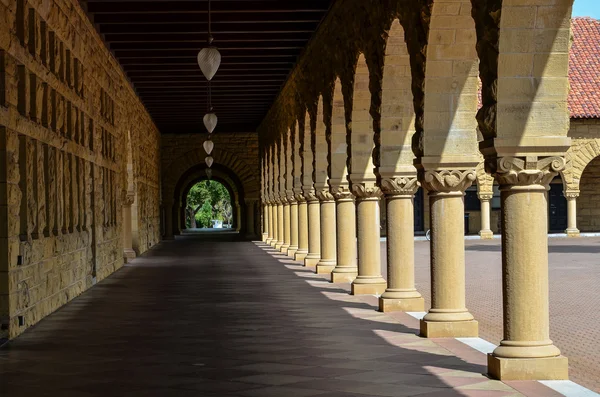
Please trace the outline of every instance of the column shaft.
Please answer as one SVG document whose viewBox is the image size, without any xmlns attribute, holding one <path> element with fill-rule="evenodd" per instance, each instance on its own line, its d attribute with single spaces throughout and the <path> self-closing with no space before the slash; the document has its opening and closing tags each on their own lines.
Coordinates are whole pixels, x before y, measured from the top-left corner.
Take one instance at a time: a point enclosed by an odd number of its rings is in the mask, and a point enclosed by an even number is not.
<svg viewBox="0 0 600 397">
<path fill-rule="evenodd" d="M 290 245 L 288 249 L 287 255 L 293 258 L 298 250 L 298 201 L 293 201 L 290 205 Z"/>
<path fill-rule="evenodd" d="M 571 194 L 567 193 L 566 195 L 567 203 L 567 226 L 566 233 L 568 237 L 576 237 L 580 236 L 580 232 L 577 226 L 577 199 L 578 195 Z"/>
<path fill-rule="evenodd" d="M 309 246 L 308 237 L 308 206 L 306 201 L 300 201 L 298 204 L 298 249 L 293 258 L 297 261 L 304 261 L 304 260 L 308 253 L 308 244 Z"/>
<path fill-rule="evenodd" d="M 335 268 L 336 264 L 336 206 L 332 196 L 330 196 L 320 202 L 320 248 L 320 258 L 316 268 L 316 273 L 321 274 L 329 274 Z"/>
<path fill-rule="evenodd" d="M 316 266 L 320 258 L 320 204 L 318 200 L 308 201 L 308 253 L 304 260 L 304 266 Z"/>
<path fill-rule="evenodd" d="M 432 299 L 431 308 L 421 321 L 421 334 L 426 337 L 461 337 L 478 336 L 478 324 L 466 308 L 465 297 L 465 260 L 464 237 L 464 210 L 463 191 L 456 192 L 430 192 L 431 236 L 431 283 Z"/>
<path fill-rule="evenodd" d="M 379 299 L 379 309 L 384 312 L 391 311 L 424 311 L 424 300 L 415 287 L 414 276 L 414 212 L 413 195 L 386 195 L 387 221 L 387 281 L 388 285 L 386 290 Z"/>
<path fill-rule="evenodd" d="M 278 205 L 276 202 L 272 207 L 272 223 L 273 237 L 270 243 L 271 247 L 275 247 L 278 241 Z"/>
<path fill-rule="evenodd" d="M 127 200 L 123 206 L 123 249 L 124 247 L 123 255 L 126 264 L 132 259 L 136 257 L 136 254 L 132 247 L 132 230 L 131 203 L 133 202 L 133 198 L 129 204 Z"/>
<path fill-rule="evenodd" d="M 277 241 L 275 245 L 275 249 L 280 250 L 281 248 L 284 243 L 284 207 L 282 203 L 278 203 L 277 208 Z"/>
<path fill-rule="evenodd" d="M 267 242 L 268 238 L 268 231 L 269 227 L 268 222 L 269 215 L 268 214 L 269 210 L 268 208 L 268 204 L 264 204 L 263 206 L 262 225 L 262 240 L 263 242 Z"/>
<path fill-rule="evenodd" d="M 357 265 L 356 226 L 356 209 L 353 197 L 346 197 L 336 200 L 336 233 L 337 263 L 331 274 L 331 282 L 336 283 L 352 282 L 356 278 L 358 271 Z"/>
<path fill-rule="evenodd" d="M 379 295 L 385 291 L 386 287 L 386 283 L 381 274 L 381 254 L 379 210 L 379 197 L 370 197 L 366 198 L 357 198 L 357 235 L 358 239 L 357 243 L 358 253 L 358 275 L 352 284 L 351 294 L 374 294 Z"/>
<path fill-rule="evenodd" d="M 493 233 L 490 226 L 490 202 L 491 196 L 490 198 L 486 197 L 480 197 L 481 209 L 481 229 L 479 233 L 481 239 L 493 239 Z"/>
<path fill-rule="evenodd" d="M 283 206 L 283 236 L 284 234 L 283 243 L 280 249 L 281 253 L 287 254 L 287 251 L 290 245 L 291 232 L 290 217 L 290 206 L 289 202 L 285 202 Z"/>
</svg>

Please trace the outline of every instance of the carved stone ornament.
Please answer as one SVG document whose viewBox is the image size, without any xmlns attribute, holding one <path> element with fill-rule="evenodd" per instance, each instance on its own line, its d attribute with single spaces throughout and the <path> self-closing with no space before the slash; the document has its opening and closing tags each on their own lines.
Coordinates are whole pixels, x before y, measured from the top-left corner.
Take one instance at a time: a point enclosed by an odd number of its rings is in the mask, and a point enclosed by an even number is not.
<svg viewBox="0 0 600 397">
<path fill-rule="evenodd" d="M 310 202 L 319 201 L 318 196 L 317 198 L 315 190 L 311 187 L 303 187 L 303 196 L 306 201 Z"/>
<path fill-rule="evenodd" d="M 323 202 L 332 201 L 334 200 L 334 196 L 332 195 L 328 189 L 319 189 L 321 190 L 317 190 L 315 194 L 319 200 L 319 201 Z"/>
<path fill-rule="evenodd" d="M 135 192 L 131 191 L 127 191 L 125 189 L 122 193 L 123 203 L 123 205 L 127 206 L 131 206 L 133 203 L 135 199 Z"/>
<path fill-rule="evenodd" d="M 484 201 L 490 201 L 493 197 L 493 193 L 490 193 L 486 192 L 484 193 L 478 193 L 478 196 L 479 200 Z"/>
<path fill-rule="evenodd" d="M 564 194 L 567 199 L 575 199 L 579 197 L 580 193 L 580 191 L 578 190 L 569 190 L 564 193 Z"/>
<path fill-rule="evenodd" d="M 425 171 L 423 179 L 424 186 L 428 191 L 441 193 L 464 192 L 476 179 L 476 173 L 474 169 L 470 169 L 468 170 L 439 170 Z"/>
<path fill-rule="evenodd" d="M 497 159 L 495 174 L 498 181 L 501 185 L 508 185 L 523 186 L 540 185 L 547 188 L 552 180 L 560 171 L 564 169 L 566 164 L 564 158 L 556 156 L 539 159 L 534 156 L 524 158 L 506 157 Z"/>
<path fill-rule="evenodd" d="M 287 192 L 286 190 L 286 199 L 289 204 L 296 203 L 296 197 L 293 191 L 292 190 L 288 190 Z"/>
<path fill-rule="evenodd" d="M 354 200 L 354 196 L 347 185 L 338 185 L 334 186 L 330 186 L 330 191 L 336 201 L 350 201 Z"/>
<path fill-rule="evenodd" d="M 352 192 L 355 197 L 359 200 L 367 200 L 371 199 L 372 200 L 379 199 L 382 194 L 381 189 L 377 186 L 371 184 L 357 183 L 353 183 L 351 187 Z"/>
<path fill-rule="evenodd" d="M 381 181 L 381 189 L 385 195 L 400 195 L 413 196 L 417 191 L 420 186 L 416 175 L 412 176 L 402 176 L 387 178 L 383 178 Z"/>
</svg>

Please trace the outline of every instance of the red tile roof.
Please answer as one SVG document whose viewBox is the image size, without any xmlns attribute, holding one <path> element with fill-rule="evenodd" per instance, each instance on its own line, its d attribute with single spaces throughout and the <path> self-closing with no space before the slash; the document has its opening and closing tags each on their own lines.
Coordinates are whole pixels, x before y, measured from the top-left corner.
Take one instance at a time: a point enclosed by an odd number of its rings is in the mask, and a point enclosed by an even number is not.
<svg viewBox="0 0 600 397">
<path fill-rule="evenodd" d="M 572 19 L 573 42 L 570 50 L 569 59 L 569 76 L 570 90 L 568 98 L 568 102 L 571 118 L 600 118 L 600 20 L 593 19 L 588 17 L 577 17 Z"/>
</svg>

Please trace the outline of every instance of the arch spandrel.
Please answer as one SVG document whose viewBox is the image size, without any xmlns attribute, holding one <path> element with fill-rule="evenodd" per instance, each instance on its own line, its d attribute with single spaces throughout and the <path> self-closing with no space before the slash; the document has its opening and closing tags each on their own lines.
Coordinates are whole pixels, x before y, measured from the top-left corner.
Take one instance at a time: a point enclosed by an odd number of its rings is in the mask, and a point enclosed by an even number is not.
<svg viewBox="0 0 600 397">
<path fill-rule="evenodd" d="M 314 192 L 313 178 L 314 168 L 314 156 L 312 144 L 312 133 L 311 129 L 310 116 L 308 111 L 306 111 L 303 118 L 302 123 L 299 123 L 301 133 L 300 135 L 302 142 L 302 179 L 303 191 L 305 194 Z"/>
<path fill-rule="evenodd" d="M 360 54 L 356 67 L 354 79 L 354 89 L 352 97 L 352 111 L 350 127 L 350 174 L 350 178 L 353 184 L 367 181 L 375 183 L 373 156 L 374 142 L 373 119 L 370 113 L 371 103 L 371 93 L 369 89 L 369 70 L 364 55 Z"/>
<path fill-rule="evenodd" d="M 334 84 L 332 103 L 331 126 L 331 136 L 330 171 L 330 176 L 329 183 L 330 187 L 335 188 L 342 186 L 348 186 L 347 178 L 348 172 L 347 164 L 348 158 L 348 150 L 346 114 L 344 99 L 341 80 L 337 77 Z"/>
<path fill-rule="evenodd" d="M 320 190 L 324 189 L 328 190 L 327 186 L 328 152 L 328 145 L 326 137 L 326 126 L 324 120 L 323 97 L 319 96 L 317 107 L 317 111 L 315 115 L 316 119 L 315 136 L 315 189 Z"/>
<path fill-rule="evenodd" d="M 476 48 L 476 39 L 475 22 L 471 15 L 472 6 L 469 0 L 450 2 L 434 1 L 432 6 L 427 49 L 427 56 L 425 72 L 424 125 L 423 139 L 424 155 L 421 163 L 436 166 L 447 164 L 463 164 L 469 168 L 479 163 L 476 123 L 479 64 Z"/>
<path fill-rule="evenodd" d="M 388 36 L 385 53 L 382 86 L 380 161 L 379 174 L 383 177 L 405 172 L 412 173 L 416 172 L 413 162 L 414 156 L 411 145 L 413 136 L 415 132 L 415 115 L 412 90 L 412 79 L 410 63 L 410 57 L 405 40 L 404 30 L 397 18 L 392 23 Z"/>
</svg>

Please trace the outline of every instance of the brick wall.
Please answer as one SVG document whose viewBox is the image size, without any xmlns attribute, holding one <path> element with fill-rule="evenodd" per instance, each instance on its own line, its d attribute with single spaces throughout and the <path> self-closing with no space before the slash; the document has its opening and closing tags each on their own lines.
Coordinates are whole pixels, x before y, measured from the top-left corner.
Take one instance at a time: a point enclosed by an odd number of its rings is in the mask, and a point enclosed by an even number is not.
<svg viewBox="0 0 600 397">
<path fill-rule="evenodd" d="M 126 158 L 126 140 L 129 131 L 134 149 L 132 159 L 138 204 L 138 226 L 145 249 L 158 241 L 159 159 L 159 139 L 157 130 L 127 81 L 117 62 L 105 47 L 76 0 L 0 0 L 0 309 L 1 337 L 14 337 L 122 266 L 123 262 L 122 227 L 122 196 L 127 187 Z"/>
</svg>

